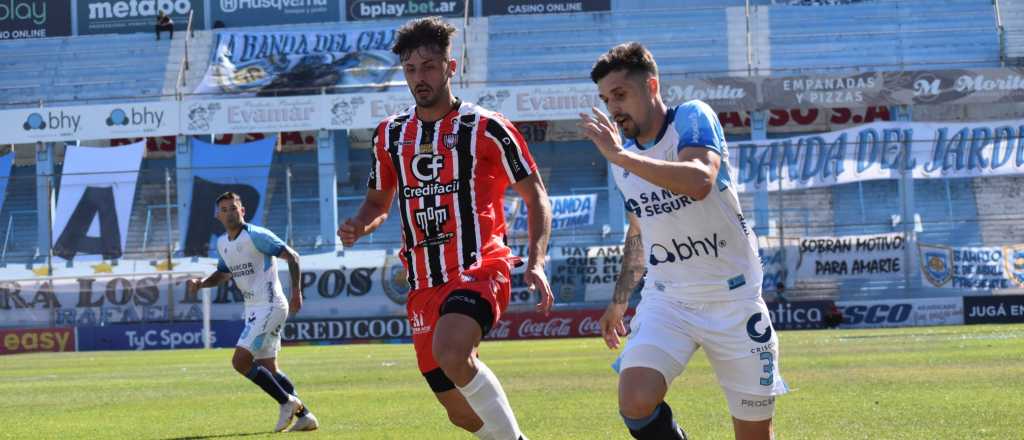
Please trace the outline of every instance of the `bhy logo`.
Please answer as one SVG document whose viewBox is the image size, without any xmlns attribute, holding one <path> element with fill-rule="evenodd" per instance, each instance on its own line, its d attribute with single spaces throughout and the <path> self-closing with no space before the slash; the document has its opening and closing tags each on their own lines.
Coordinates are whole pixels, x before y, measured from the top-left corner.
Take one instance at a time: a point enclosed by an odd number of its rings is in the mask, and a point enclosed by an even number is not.
<svg viewBox="0 0 1024 440">
<path fill-rule="evenodd" d="M 136 126 L 145 125 L 151 125 L 158 128 L 163 126 L 162 122 L 164 117 L 164 111 L 154 111 L 145 106 L 140 109 L 135 107 L 129 107 L 127 111 L 120 108 L 113 109 L 106 120 L 106 125 L 111 127 L 116 126 L 125 126 L 132 125 Z"/>
<path fill-rule="evenodd" d="M 56 112 L 46 112 L 45 115 L 41 113 L 31 113 L 23 124 L 23 129 L 27 131 L 36 130 L 65 130 L 69 129 L 73 132 L 77 132 L 81 121 L 81 115 L 77 115 L 60 111 Z"/>
<path fill-rule="evenodd" d="M 669 245 L 665 245 L 658 243 L 652 244 L 649 255 L 649 262 L 653 267 L 663 263 L 683 262 L 695 257 L 706 256 L 710 256 L 719 257 L 719 247 L 725 247 L 726 241 L 718 239 L 717 232 L 710 237 L 704 237 L 695 240 L 693 236 L 687 236 L 684 242 L 674 237 Z"/>
</svg>

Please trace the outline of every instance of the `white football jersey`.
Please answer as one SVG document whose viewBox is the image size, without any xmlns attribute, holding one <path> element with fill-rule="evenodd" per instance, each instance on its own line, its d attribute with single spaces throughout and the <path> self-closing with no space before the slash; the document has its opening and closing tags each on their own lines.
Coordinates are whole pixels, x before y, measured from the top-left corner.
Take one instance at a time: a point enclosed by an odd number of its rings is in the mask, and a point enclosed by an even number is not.
<svg viewBox="0 0 1024 440">
<path fill-rule="evenodd" d="M 708 148 L 721 155 L 721 163 L 715 185 L 705 199 L 697 201 L 684 195 L 675 194 L 639 177 L 620 167 L 612 165 L 613 176 L 623 196 L 626 210 L 638 218 L 647 262 L 645 291 L 652 289 L 683 299 L 697 301 L 720 301 L 759 297 L 763 274 L 758 255 L 757 238 L 747 225 L 729 172 L 728 151 L 723 130 L 717 116 L 706 103 L 694 100 L 669 110 L 662 131 L 652 145 L 640 145 L 634 140 L 628 141 L 624 148 L 634 153 L 661 160 L 678 161 L 678 153 L 685 148 Z"/>
<path fill-rule="evenodd" d="M 242 291 L 246 307 L 270 304 L 287 304 L 278 275 L 276 257 L 285 249 L 285 244 L 270 230 L 246 223 L 242 230 L 234 240 L 230 240 L 227 233 L 219 237 L 217 243 L 219 258 L 217 271 L 231 274 L 238 288 Z"/>
</svg>

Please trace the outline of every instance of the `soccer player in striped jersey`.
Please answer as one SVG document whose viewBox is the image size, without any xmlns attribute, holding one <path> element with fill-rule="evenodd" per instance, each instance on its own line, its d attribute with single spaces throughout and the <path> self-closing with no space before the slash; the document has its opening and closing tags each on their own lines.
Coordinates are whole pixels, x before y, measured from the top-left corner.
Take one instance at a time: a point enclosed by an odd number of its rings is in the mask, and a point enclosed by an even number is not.
<svg viewBox="0 0 1024 440">
<path fill-rule="evenodd" d="M 205 279 L 200 278 L 190 279 L 187 283 L 188 291 L 194 294 L 199 288 L 214 287 L 232 278 L 243 295 L 245 303 L 245 326 L 238 340 L 232 361 L 235 370 L 253 382 L 280 404 L 280 412 L 275 431 L 283 431 L 291 425 L 290 431 L 306 431 L 318 429 L 319 422 L 297 397 L 293 383 L 278 367 L 277 356 L 281 346 L 281 331 L 288 314 L 297 314 L 302 305 L 300 278 L 299 255 L 269 230 L 244 222 L 245 210 L 238 195 L 228 191 L 217 198 L 217 217 L 227 232 L 217 239 L 219 258 L 217 270 Z M 292 288 L 290 302 L 285 298 L 278 274 L 277 257 L 288 262 Z M 292 425 L 293 417 L 298 417 Z"/>
<path fill-rule="evenodd" d="M 728 403 L 737 440 L 771 439 L 775 397 L 788 391 L 778 371 L 778 341 L 766 306 L 761 297 L 762 272 L 755 235 L 746 224 L 729 171 L 728 150 L 719 118 L 705 102 L 690 101 L 669 109 L 661 99 L 657 66 L 652 55 L 639 42 L 618 45 L 599 58 L 590 73 L 612 118 L 594 107 L 593 114 L 581 114 L 580 130 L 611 164 L 610 170 L 623 196 L 629 223 L 620 275 L 611 302 L 600 322 L 608 347 L 617 348 L 624 332 L 623 318 L 631 292 L 647 272 L 629 339 L 616 365 L 619 370 L 619 409 L 633 438 L 667 440 L 687 438 L 674 421 L 671 409 L 664 399 L 669 386 L 684 370 L 694 351 L 703 346 Z M 628 138 L 624 146 L 618 128 Z"/>
<path fill-rule="evenodd" d="M 456 29 L 436 16 L 410 21 L 399 29 L 393 51 L 400 56 L 405 78 L 416 105 L 381 122 L 375 132 L 367 197 L 356 215 L 344 221 L 337 232 L 345 246 L 351 246 L 361 237 L 374 231 L 386 220 L 394 195 L 398 193 L 403 245 L 399 255 L 407 271 L 411 289 L 407 306 L 419 368 L 453 424 L 475 434 L 478 438 L 504 440 L 524 439 L 508 400 L 495 374 L 477 357 L 477 346 L 509 304 L 511 268 L 522 263 L 504 243 L 503 195 L 510 185 L 528 206 L 529 260 L 524 277 L 530 288 L 541 295 L 537 308 L 547 314 L 553 299 L 543 267 L 550 231 L 551 213 L 546 191 L 523 137 L 505 117 L 454 97 L 450 82 L 456 71 L 456 61 L 450 55 L 450 39 Z"/>
</svg>

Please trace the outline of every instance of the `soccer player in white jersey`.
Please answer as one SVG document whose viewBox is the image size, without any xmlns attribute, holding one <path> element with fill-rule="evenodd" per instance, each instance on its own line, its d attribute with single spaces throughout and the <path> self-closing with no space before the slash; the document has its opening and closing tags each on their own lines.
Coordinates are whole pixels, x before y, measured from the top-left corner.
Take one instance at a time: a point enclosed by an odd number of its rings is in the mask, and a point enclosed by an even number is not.
<svg viewBox="0 0 1024 440">
<path fill-rule="evenodd" d="M 582 113 L 579 128 L 611 165 L 610 169 L 624 198 L 629 223 L 622 267 L 610 304 L 599 322 L 608 348 L 619 348 L 619 337 L 627 333 L 623 321 L 632 289 L 645 277 L 628 341 L 615 365 L 619 373 L 619 410 L 630 433 L 636 439 L 686 439 L 684 431 L 675 424 L 670 406 L 664 401 L 670 383 L 682 373 L 696 349 L 703 347 L 727 399 L 736 439 L 771 439 L 775 397 L 788 391 L 778 369 L 778 341 L 760 293 L 762 276 L 756 237 L 746 225 L 729 172 L 728 152 L 721 123 L 706 102 L 690 101 L 671 109 L 662 102 L 657 66 L 651 54 L 637 42 L 616 46 L 598 59 L 590 73 L 612 118 L 595 107 L 592 114 Z M 619 128 L 627 139 L 624 146 Z"/>
<path fill-rule="evenodd" d="M 296 314 L 302 306 L 300 279 L 299 255 L 284 243 L 270 230 L 246 223 L 244 219 L 245 210 L 238 195 L 229 191 L 218 197 L 216 216 L 227 232 L 216 240 L 219 257 L 217 270 L 205 279 L 197 278 L 188 281 L 187 288 L 191 294 L 200 288 L 213 287 L 233 278 L 245 301 L 245 326 L 238 340 L 232 361 L 234 369 L 256 384 L 280 404 L 280 415 L 274 431 L 282 431 L 291 425 L 290 431 L 307 431 L 318 429 L 318 420 L 297 397 L 293 383 L 277 366 L 277 355 L 281 347 L 281 330 L 289 313 Z M 292 286 L 290 302 L 285 297 L 278 275 L 276 258 L 287 260 Z M 292 425 L 293 417 L 297 417 Z"/>
</svg>

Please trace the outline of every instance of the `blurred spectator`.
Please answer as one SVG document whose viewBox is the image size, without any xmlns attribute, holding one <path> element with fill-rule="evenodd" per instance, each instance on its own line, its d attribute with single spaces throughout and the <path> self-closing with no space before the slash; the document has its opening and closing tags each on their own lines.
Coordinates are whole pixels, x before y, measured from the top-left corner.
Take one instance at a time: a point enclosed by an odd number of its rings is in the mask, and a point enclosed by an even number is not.
<svg viewBox="0 0 1024 440">
<path fill-rule="evenodd" d="M 212 25 L 212 29 L 221 29 L 226 27 L 226 26 L 224 22 L 220 20 L 216 20 Z"/>
<path fill-rule="evenodd" d="M 776 292 L 775 290 L 776 300 L 778 303 L 785 304 L 789 302 L 785 295 L 785 286 L 783 282 L 779 282 L 776 286 Z"/>
<path fill-rule="evenodd" d="M 156 18 L 155 33 L 156 31 L 156 39 L 160 41 L 160 35 L 163 30 L 169 32 L 170 37 L 168 38 L 173 39 L 174 23 L 170 16 L 166 15 L 164 11 L 160 10 Z"/>
<path fill-rule="evenodd" d="M 825 315 L 823 320 L 826 327 L 832 329 L 837 328 L 843 320 L 843 315 L 834 302 L 832 302 L 828 310 Z"/>
</svg>

